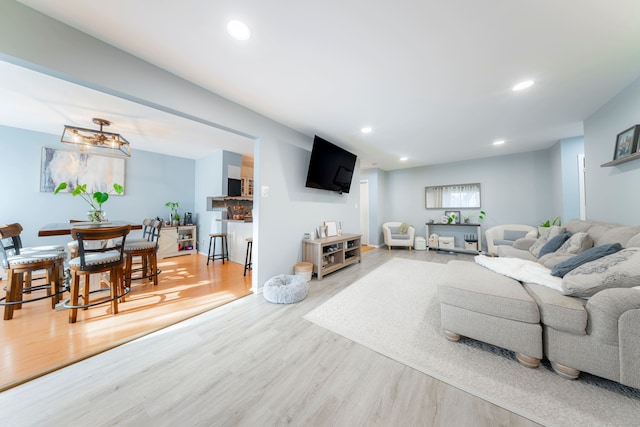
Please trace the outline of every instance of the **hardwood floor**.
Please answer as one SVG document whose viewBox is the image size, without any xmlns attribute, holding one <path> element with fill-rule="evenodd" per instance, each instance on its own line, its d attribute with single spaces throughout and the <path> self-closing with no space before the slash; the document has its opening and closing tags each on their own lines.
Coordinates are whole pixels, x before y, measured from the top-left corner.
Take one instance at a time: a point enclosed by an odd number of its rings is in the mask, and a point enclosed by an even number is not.
<svg viewBox="0 0 640 427">
<path fill-rule="evenodd" d="M 363 254 L 362 261 L 325 277 L 322 281 L 312 280 L 308 297 L 297 304 L 282 305 L 267 303 L 261 294 L 248 296 L 175 325 L 29 382 L 0 393 L 0 407 L 13 409 L 2 417 L 6 425 L 120 425 L 277 426 L 532 426 L 537 424 L 430 377 L 303 319 L 304 315 L 385 261 L 395 256 L 441 262 L 468 255 L 447 255 L 434 252 L 375 249 Z M 38 410 L 29 409 L 34 401 L 38 402 Z"/>
<path fill-rule="evenodd" d="M 110 315 L 110 305 L 106 304 L 78 311 L 78 323 L 68 324 L 68 310 L 55 311 L 50 308 L 50 300 L 44 300 L 23 305 L 22 309 L 14 312 L 14 319 L 0 322 L 0 339 L 2 343 L 2 358 L 0 364 L 0 391 L 119 345 L 123 343 L 219 306 L 251 293 L 251 275 L 243 276 L 243 265 L 230 262 L 223 264 L 219 260 L 206 266 L 206 256 L 197 254 L 159 260 L 160 273 L 158 286 L 154 287 L 146 281 L 134 281 L 131 292 L 120 306 L 117 316 Z"/>
</svg>

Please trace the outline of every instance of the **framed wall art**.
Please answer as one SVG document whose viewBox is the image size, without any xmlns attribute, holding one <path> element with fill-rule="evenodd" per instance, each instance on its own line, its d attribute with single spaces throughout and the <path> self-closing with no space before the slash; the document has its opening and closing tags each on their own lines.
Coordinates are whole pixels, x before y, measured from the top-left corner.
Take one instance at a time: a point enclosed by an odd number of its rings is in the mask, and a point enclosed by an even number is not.
<svg viewBox="0 0 640 427">
<path fill-rule="evenodd" d="M 43 147 L 42 152 L 40 186 L 40 192 L 53 192 L 61 182 L 67 182 L 68 186 L 64 192 L 72 192 L 77 185 L 87 184 L 87 191 L 91 193 L 98 191 L 114 194 L 113 185 L 115 183 L 125 186 L 125 159 L 88 154 L 74 151 Z"/>
<path fill-rule="evenodd" d="M 613 160 L 617 160 L 628 156 L 637 151 L 638 139 L 640 133 L 640 125 L 636 125 L 617 135 L 615 148 Z"/>
</svg>

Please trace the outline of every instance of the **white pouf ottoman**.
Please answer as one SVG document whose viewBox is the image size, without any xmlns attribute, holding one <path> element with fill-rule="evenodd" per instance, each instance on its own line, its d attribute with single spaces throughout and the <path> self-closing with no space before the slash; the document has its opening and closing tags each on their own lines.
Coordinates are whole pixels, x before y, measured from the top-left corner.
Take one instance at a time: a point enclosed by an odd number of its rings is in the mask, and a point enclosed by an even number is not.
<svg viewBox="0 0 640 427">
<path fill-rule="evenodd" d="M 265 300 L 273 303 L 286 304 L 295 303 L 304 299 L 308 293 L 308 284 L 304 276 L 300 275 L 289 275 L 282 274 L 273 277 L 266 282 L 263 288 L 263 293 Z"/>
</svg>

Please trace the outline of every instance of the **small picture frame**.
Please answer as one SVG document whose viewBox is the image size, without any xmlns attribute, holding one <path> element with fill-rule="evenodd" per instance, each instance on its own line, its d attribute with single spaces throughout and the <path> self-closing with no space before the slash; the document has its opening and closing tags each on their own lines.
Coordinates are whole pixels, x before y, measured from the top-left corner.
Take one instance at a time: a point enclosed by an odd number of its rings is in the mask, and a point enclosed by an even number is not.
<svg viewBox="0 0 640 427">
<path fill-rule="evenodd" d="M 324 225 L 326 226 L 326 231 L 327 237 L 337 236 L 338 234 L 336 221 L 324 221 Z"/>
<path fill-rule="evenodd" d="M 613 160 L 617 160 L 626 157 L 630 155 L 638 150 L 638 138 L 640 134 L 640 125 L 636 125 L 617 135 L 615 148 Z"/>
<path fill-rule="evenodd" d="M 449 218 L 452 214 L 455 214 L 455 218 L 453 222 L 452 223 L 456 224 L 460 224 L 461 216 L 460 211 L 448 210 L 446 211 L 445 212 L 445 217 Z"/>
</svg>

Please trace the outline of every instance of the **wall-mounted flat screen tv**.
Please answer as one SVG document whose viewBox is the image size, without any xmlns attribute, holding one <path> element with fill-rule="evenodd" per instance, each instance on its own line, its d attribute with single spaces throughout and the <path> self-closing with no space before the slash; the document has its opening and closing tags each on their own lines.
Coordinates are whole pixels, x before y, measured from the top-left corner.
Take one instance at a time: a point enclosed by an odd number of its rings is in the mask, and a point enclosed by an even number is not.
<svg viewBox="0 0 640 427">
<path fill-rule="evenodd" d="M 306 181 L 306 187 L 321 189 L 343 193 L 349 193 L 357 156 L 338 146 L 316 135 L 314 139 Z"/>
</svg>

